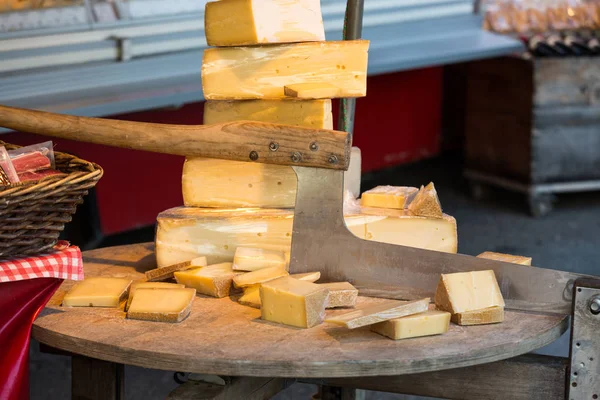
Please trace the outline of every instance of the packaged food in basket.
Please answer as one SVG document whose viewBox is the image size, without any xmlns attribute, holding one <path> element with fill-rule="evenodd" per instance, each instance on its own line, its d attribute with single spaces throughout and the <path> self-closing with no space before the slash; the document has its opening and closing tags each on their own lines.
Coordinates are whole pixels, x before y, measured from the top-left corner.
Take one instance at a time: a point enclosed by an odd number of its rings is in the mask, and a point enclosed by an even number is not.
<svg viewBox="0 0 600 400">
<path fill-rule="evenodd" d="M 20 182 L 39 180 L 47 176 L 58 175 L 63 174 L 59 171 L 55 170 L 55 162 L 52 141 L 41 143 L 12 150 L 8 152 L 15 170 L 19 178 Z"/>
<path fill-rule="evenodd" d="M 14 183 L 18 183 L 19 179 L 11 160 L 10 156 L 4 146 L 0 146 L 0 186 L 7 186 Z"/>
</svg>

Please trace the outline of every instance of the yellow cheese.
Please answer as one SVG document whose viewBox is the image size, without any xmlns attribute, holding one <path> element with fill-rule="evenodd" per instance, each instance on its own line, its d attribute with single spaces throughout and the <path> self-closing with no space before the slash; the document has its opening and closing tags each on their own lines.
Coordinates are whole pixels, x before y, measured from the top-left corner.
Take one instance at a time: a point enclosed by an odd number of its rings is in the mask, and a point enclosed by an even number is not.
<svg viewBox="0 0 600 400">
<path fill-rule="evenodd" d="M 523 256 L 505 254 L 486 251 L 478 255 L 477 257 L 482 258 L 512 263 L 523 265 L 531 266 L 532 258 Z"/>
<path fill-rule="evenodd" d="M 226 46 L 249 45 L 272 43 L 319 41 L 325 40 L 325 35 L 319 0 L 221 0 L 205 4 L 205 32 L 208 46 Z"/>
<path fill-rule="evenodd" d="M 408 209 L 415 215 L 436 218 L 442 218 L 443 215 L 441 205 L 435 188 L 433 182 L 430 182 L 426 187 L 422 187 L 408 206 Z"/>
<path fill-rule="evenodd" d="M 281 267 L 270 267 L 262 269 L 237 275 L 233 279 L 234 285 L 239 288 L 243 288 L 245 287 L 262 283 L 284 276 L 289 275 L 285 269 Z"/>
<path fill-rule="evenodd" d="M 103 277 L 92 277 L 77 283 L 70 289 L 64 297 L 62 305 L 74 307 L 119 307 L 121 302 L 125 297 L 132 282 L 131 279 Z"/>
<path fill-rule="evenodd" d="M 419 300 L 406 302 L 394 300 L 388 300 L 380 302 L 358 306 L 352 311 L 327 318 L 325 322 L 334 324 L 344 326 L 350 329 L 354 329 L 359 327 L 366 326 L 392 319 L 427 311 L 430 299 L 426 298 Z"/>
<path fill-rule="evenodd" d="M 260 284 L 257 284 L 249 286 L 243 288 L 243 294 L 238 300 L 241 304 L 256 308 L 260 308 L 261 306 L 260 296 L 259 292 Z M 311 272 L 307 273 L 292 274 L 288 277 L 308 282 L 313 282 L 317 281 L 320 277 L 320 272 Z M 346 297 L 352 296 L 348 292 L 348 290 L 344 291 Z M 348 302 L 351 300 L 343 299 L 342 301 Z M 340 296 L 344 296 L 341 293 Z"/>
<path fill-rule="evenodd" d="M 145 271 L 145 276 L 147 281 L 152 282 L 168 280 L 173 278 L 175 271 L 181 271 L 193 268 L 205 266 L 207 265 L 206 256 L 201 256 L 193 259 L 189 261 L 183 261 L 175 264 L 157 268 L 151 270 Z"/>
<path fill-rule="evenodd" d="M 127 313 L 127 318 L 159 322 L 169 322 L 173 323 L 180 322 L 190 314 L 193 302 L 195 298 L 196 290 L 187 288 L 139 288 L 136 291 Z"/>
<path fill-rule="evenodd" d="M 490 307 L 499 306 L 504 307 L 505 304 L 493 270 L 480 271 L 446 274 L 442 274 L 435 296 L 435 304 L 439 310 L 447 311 L 453 313 L 458 313 L 482 309 Z"/>
<path fill-rule="evenodd" d="M 317 284 L 298 280 L 290 277 L 283 277 L 262 284 L 259 289 L 261 302 L 261 316 L 263 320 L 289 325 L 302 328 L 309 328 L 320 324 L 323 320 L 328 297 L 329 290 Z"/>
<path fill-rule="evenodd" d="M 300 273 L 294 274 L 290 274 L 290 278 L 291 277 L 295 279 L 301 280 L 309 282 L 315 282 L 319 280 L 321 275 L 321 273 L 317 271 L 317 272 Z"/>
<path fill-rule="evenodd" d="M 459 325 L 478 325 L 496 323 L 504 321 L 504 307 L 498 306 L 482 309 L 469 311 L 458 313 L 452 315 L 452 322 L 453 322 Z"/>
<path fill-rule="evenodd" d="M 327 308 L 348 307 L 352 307 L 355 305 L 358 294 L 358 290 L 352 285 L 348 282 L 333 282 L 331 283 L 324 283 L 320 285 L 329 289 L 329 298 Z"/>
<path fill-rule="evenodd" d="M 130 287 L 128 299 L 124 310 L 127 311 L 133 299 L 133 297 L 137 289 L 144 288 L 182 288 L 186 287 L 182 284 L 179 284 L 163 282 L 133 282 Z"/>
<path fill-rule="evenodd" d="M 286 268 L 286 258 L 285 253 L 280 251 L 257 248 L 242 247 L 238 247 L 235 252 L 234 256 L 233 267 L 234 270 L 245 271 L 254 271 L 270 267 Z"/>
<path fill-rule="evenodd" d="M 286 96 L 301 99 L 326 99 L 339 97 L 340 93 L 340 89 L 336 86 L 330 84 L 326 82 L 316 82 L 312 83 L 301 83 L 288 85 L 284 86 L 284 92 Z"/>
<path fill-rule="evenodd" d="M 209 48 L 204 51 L 202 70 L 202 82 L 204 97 L 209 100 L 278 99 L 285 98 L 284 86 L 298 83 L 327 82 L 340 88 L 339 97 L 361 97 L 366 95 L 366 78 L 369 41 L 365 40 L 313 42 L 268 46 L 246 47 L 231 47 Z"/>
<path fill-rule="evenodd" d="M 226 262 L 196 269 L 175 272 L 174 275 L 177 282 L 183 284 L 187 287 L 196 289 L 198 293 L 219 298 L 225 297 L 229 295 L 231 284 L 235 274 L 232 268 L 232 263 Z"/>
<path fill-rule="evenodd" d="M 206 101 L 204 107 L 204 124 L 216 124 L 244 120 L 298 126 L 319 129 L 333 129 L 332 104 L 330 99 L 325 100 L 254 100 L 232 101 Z"/>
<path fill-rule="evenodd" d="M 206 256 L 209 264 L 232 261 L 235 250 L 238 246 L 263 248 L 289 253 L 291 245 L 293 214 L 293 210 L 271 209 L 218 209 L 187 207 L 178 207 L 163 212 L 158 215 L 156 238 L 156 254 L 158 266 L 172 265 L 202 255 Z M 352 233 L 363 239 L 446 252 L 457 252 L 456 220 L 446 215 L 441 219 L 434 219 L 403 214 L 394 216 L 378 215 L 349 215 L 345 217 L 346 224 Z"/>
<path fill-rule="evenodd" d="M 443 311 L 432 310 L 416 314 L 411 315 L 382 322 L 371 326 L 372 331 L 395 340 L 425 336 L 442 334 L 448 331 L 451 313 Z"/>
<path fill-rule="evenodd" d="M 418 189 L 410 187 L 382 186 L 378 186 L 374 188 L 364 192 L 361 197 L 361 206 L 368 207 L 399 209 L 404 209 L 409 200 L 417 193 Z"/>
<path fill-rule="evenodd" d="M 187 158 L 184 164 L 182 178 L 183 199 L 186 206 L 201 207 L 252 207 L 275 208 L 293 208 L 295 204 L 297 187 L 297 177 L 292 167 L 279 165 L 204 158 Z M 344 174 L 345 188 L 356 194 L 360 191 L 361 168 L 360 151 L 357 147 L 352 149 L 349 169 Z"/>
</svg>

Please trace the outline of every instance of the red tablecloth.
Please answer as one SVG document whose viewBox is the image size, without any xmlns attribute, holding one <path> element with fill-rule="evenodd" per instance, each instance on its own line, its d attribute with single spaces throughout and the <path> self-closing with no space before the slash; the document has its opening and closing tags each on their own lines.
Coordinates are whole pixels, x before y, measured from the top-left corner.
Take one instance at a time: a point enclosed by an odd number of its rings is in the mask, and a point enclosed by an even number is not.
<svg viewBox="0 0 600 400">
<path fill-rule="evenodd" d="M 82 280 L 83 276 L 82 260 L 80 249 L 65 242 L 61 242 L 57 246 L 55 251 L 47 255 L 8 261 L 0 261 L 0 400 L 24 400 L 29 398 L 29 351 L 30 335 L 32 324 L 38 314 L 42 310 L 64 279 Z"/>
</svg>

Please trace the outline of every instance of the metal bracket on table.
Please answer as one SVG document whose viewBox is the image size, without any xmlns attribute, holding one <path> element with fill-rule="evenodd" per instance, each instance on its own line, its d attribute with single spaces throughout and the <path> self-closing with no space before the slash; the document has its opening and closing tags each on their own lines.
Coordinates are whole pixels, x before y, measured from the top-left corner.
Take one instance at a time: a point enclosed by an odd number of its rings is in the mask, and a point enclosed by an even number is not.
<svg viewBox="0 0 600 400">
<path fill-rule="evenodd" d="M 567 379 L 566 400 L 592 400 L 600 398 L 600 279 L 588 278 L 581 278 L 576 281 L 574 285 L 573 305 L 570 350 L 570 366 Z"/>
</svg>

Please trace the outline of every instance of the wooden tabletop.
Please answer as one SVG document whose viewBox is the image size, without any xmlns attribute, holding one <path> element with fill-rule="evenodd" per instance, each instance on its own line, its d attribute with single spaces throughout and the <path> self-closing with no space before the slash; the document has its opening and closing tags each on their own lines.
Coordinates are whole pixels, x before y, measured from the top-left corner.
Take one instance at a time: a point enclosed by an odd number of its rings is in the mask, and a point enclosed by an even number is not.
<svg viewBox="0 0 600 400">
<path fill-rule="evenodd" d="M 566 317 L 507 311 L 505 322 L 493 325 L 463 327 L 452 324 L 448 333 L 443 335 L 394 341 L 369 331 L 368 327 L 352 330 L 327 324 L 308 329 L 300 329 L 261 321 L 259 310 L 238 304 L 235 297 L 220 299 L 197 296 L 190 317 L 178 324 L 150 322 L 126 319 L 122 309 L 94 308 L 66 308 L 60 306 L 64 294 L 74 283 L 67 280 L 60 288 L 34 323 L 32 335 L 38 341 L 59 349 L 102 360 L 157 369 L 236 376 L 302 377 L 309 378 L 396 375 L 462 367 L 505 359 L 537 349 L 557 339 L 567 329 Z M 84 253 L 84 268 L 86 277 L 97 276 L 127 277 L 141 281 L 145 270 L 156 268 L 152 243 L 94 250 Z M 359 298 L 361 302 L 381 301 L 379 299 Z"/>
</svg>

